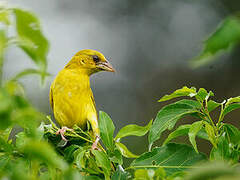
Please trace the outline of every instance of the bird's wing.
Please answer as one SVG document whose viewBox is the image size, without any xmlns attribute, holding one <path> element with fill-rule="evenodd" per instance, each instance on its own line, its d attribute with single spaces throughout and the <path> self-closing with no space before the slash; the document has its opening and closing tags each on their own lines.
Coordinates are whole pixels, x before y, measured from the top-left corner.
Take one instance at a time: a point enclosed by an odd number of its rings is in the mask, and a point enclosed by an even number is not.
<svg viewBox="0 0 240 180">
<path fill-rule="evenodd" d="M 91 90 L 91 94 L 90 95 L 92 103 L 91 103 L 93 106 L 94 110 L 91 114 L 90 112 L 88 119 L 91 125 L 94 135 L 99 137 L 100 134 L 98 124 L 98 119 L 97 115 L 96 106 L 92 91 Z"/>
<path fill-rule="evenodd" d="M 53 111 L 53 97 L 52 86 L 50 87 L 49 100 L 50 104 Z"/>
<path fill-rule="evenodd" d="M 95 109 L 96 111 L 96 105 L 92 91 L 91 92 L 91 99 Z"/>
</svg>

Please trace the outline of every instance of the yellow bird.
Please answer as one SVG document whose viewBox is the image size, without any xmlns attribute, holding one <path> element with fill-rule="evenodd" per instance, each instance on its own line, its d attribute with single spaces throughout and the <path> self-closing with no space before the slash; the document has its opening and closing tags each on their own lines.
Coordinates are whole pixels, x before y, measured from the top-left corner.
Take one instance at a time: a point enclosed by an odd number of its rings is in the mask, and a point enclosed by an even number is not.
<svg viewBox="0 0 240 180">
<path fill-rule="evenodd" d="M 113 72 L 115 71 L 112 66 L 107 60 L 102 53 L 94 50 L 86 49 L 87 50 L 82 50 L 75 54 L 66 66 L 60 71 L 51 85 L 49 97 L 51 106 L 56 120 L 61 127 L 57 134 L 61 134 L 63 140 L 67 141 L 64 136 L 64 132 L 69 128 L 72 128 L 76 123 L 81 129 L 86 129 L 87 120 L 89 121 L 96 139 L 92 146 L 93 149 L 95 149 L 99 140 L 99 133 L 98 120 L 96 108 L 94 99 L 92 91 L 90 87 L 90 76 L 95 73 L 101 71 L 108 71 Z"/>
</svg>

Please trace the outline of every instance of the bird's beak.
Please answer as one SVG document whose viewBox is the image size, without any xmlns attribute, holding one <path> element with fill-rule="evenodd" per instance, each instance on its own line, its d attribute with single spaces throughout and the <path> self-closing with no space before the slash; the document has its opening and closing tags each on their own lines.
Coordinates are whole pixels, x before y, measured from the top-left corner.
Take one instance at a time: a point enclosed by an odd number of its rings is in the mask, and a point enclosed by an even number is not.
<svg viewBox="0 0 240 180">
<path fill-rule="evenodd" d="M 97 67 L 101 69 L 102 70 L 111 72 L 115 72 L 115 70 L 110 63 L 106 60 L 105 62 L 101 62 L 97 63 Z"/>
</svg>

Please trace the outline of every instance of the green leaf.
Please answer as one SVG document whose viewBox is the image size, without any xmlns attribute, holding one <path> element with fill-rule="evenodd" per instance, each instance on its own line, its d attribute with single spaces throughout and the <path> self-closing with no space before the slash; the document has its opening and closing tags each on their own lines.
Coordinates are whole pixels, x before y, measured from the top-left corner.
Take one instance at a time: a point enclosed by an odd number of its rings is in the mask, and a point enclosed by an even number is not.
<svg viewBox="0 0 240 180">
<path fill-rule="evenodd" d="M 117 142 L 115 143 L 117 147 L 120 151 L 123 156 L 127 158 L 136 158 L 140 156 L 136 155 L 129 151 L 127 147 L 123 144 L 119 142 Z"/>
<path fill-rule="evenodd" d="M 123 160 L 122 155 L 120 150 L 116 147 L 114 150 L 115 151 L 107 151 L 108 157 L 110 160 L 110 161 L 118 164 L 121 165 L 123 164 Z"/>
<path fill-rule="evenodd" d="M 3 130 L 7 128 L 11 125 L 12 125 L 10 114 L 11 113 L 7 111 L 5 112 L 0 112 L 0 120 L 1 118 L 0 125 L 0 130 Z"/>
<path fill-rule="evenodd" d="M 100 178 L 97 176 L 84 176 L 84 179 L 82 180 L 102 180 L 102 178 Z"/>
<path fill-rule="evenodd" d="M 236 96 L 238 97 L 229 98 L 226 103 L 225 106 L 226 107 L 231 104 L 234 103 L 240 103 L 240 96 Z"/>
<path fill-rule="evenodd" d="M 181 180 L 184 180 L 184 178 L 187 173 L 187 171 L 182 171 L 180 172 L 176 172 L 167 177 L 169 180 L 179 180 L 177 179 Z"/>
<path fill-rule="evenodd" d="M 197 134 L 201 129 L 203 125 L 203 122 L 202 121 L 199 121 L 195 122 L 192 124 L 190 130 L 189 128 L 188 137 L 189 135 L 189 140 L 197 153 L 198 153 L 197 145 L 196 142 L 195 138 Z"/>
<path fill-rule="evenodd" d="M 0 130 L 3 130 L 9 127 L 13 122 L 12 123 L 11 112 L 13 111 L 14 107 L 14 103 L 11 96 L 8 93 L 5 89 L 0 89 L 0 120 L 1 118 L 0 125 Z"/>
<path fill-rule="evenodd" d="M 4 85 L 6 89 L 10 95 L 16 95 L 23 96 L 24 98 L 25 93 L 24 95 L 24 90 L 23 85 L 16 81 L 9 81 L 4 84 Z"/>
<path fill-rule="evenodd" d="M 111 179 L 112 180 L 127 180 L 128 178 L 128 176 L 129 174 L 121 168 L 122 169 L 118 168 L 114 173 Z"/>
<path fill-rule="evenodd" d="M 202 139 L 209 141 L 208 135 L 207 134 L 205 130 L 206 129 L 202 129 L 198 132 L 197 136 Z"/>
<path fill-rule="evenodd" d="M 45 72 L 40 71 L 36 69 L 24 69 L 26 70 L 22 71 L 14 76 L 11 80 L 15 81 L 23 77 L 30 75 L 38 75 L 42 76 L 44 72 L 44 77 L 45 76 L 49 76 L 50 74 Z"/>
<path fill-rule="evenodd" d="M 84 157 L 86 150 L 82 149 L 84 148 L 80 148 L 74 152 L 74 161 L 79 169 L 82 170 L 84 167 L 85 169 L 85 164 Z"/>
<path fill-rule="evenodd" d="M 208 91 L 203 88 L 200 88 L 195 97 L 196 97 L 197 100 L 201 103 L 203 103 L 204 100 L 209 100 L 207 99 L 211 96 L 214 96 L 214 93 L 212 91 L 206 92 Z"/>
<path fill-rule="evenodd" d="M 190 124 L 185 124 L 187 125 L 182 125 L 177 128 L 176 130 L 169 134 L 165 141 L 164 141 L 163 145 L 164 145 L 170 142 L 171 140 L 180 136 L 188 135 L 189 131 L 189 130 L 191 126 Z M 209 140 L 208 137 L 208 136 L 205 130 L 204 129 L 200 129 L 197 134 L 197 138 L 198 137 L 205 140 Z"/>
<path fill-rule="evenodd" d="M 182 136 L 188 134 L 189 130 L 191 126 L 192 125 L 186 124 L 188 125 L 183 125 L 179 126 L 176 130 L 169 134 L 167 138 L 165 140 L 163 144 L 164 145 L 171 141 L 171 140 L 180 136 Z"/>
<path fill-rule="evenodd" d="M 161 167 L 155 170 L 155 172 L 154 177 L 162 179 L 165 179 L 166 175 L 166 173 L 164 169 L 165 168 L 161 168 Z"/>
<path fill-rule="evenodd" d="M 6 25 L 10 25 L 9 14 L 10 14 L 8 9 L 1 9 L 0 12 L 0 22 Z"/>
<path fill-rule="evenodd" d="M 236 103 L 232 104 L 229 104 L 227 107 L 226 105 L 223 111 L 223 117 L 228 114 L 228 113 L 232 111 L 240 108 L 240 103 Z"/>
<path fill-rule="evenodd" d="M 105 146 L 110 149 L 113 150 L 114 148 L 113 138 L 115 127 L 111 119 L 108 115 L 108 114 L 102 111 L 100 111 L 99 114 L 99 122 L 100 136 Z"/>
<path fill-rule="evenodd" d="M 225 132 L 228 134 L 226 136 L 229 140 L 229 142 L 235 145 L 239 145 L 238 144 L 240 145 L 240 131 L 234 126 L 230 124 L 224 123 L 223 127 Z"/>
<path fill-rule="evenodd" d="M 0 32 L 0 63 L 1 69 L 3 64 L 4 58 L 4 54 L 6 46 L 7 48 L 8 39 L 6 35 L 6 31 L 1 29 Z"/>
<path fill-rule="evenodd" d="M 208 93 L 204 88 L 200 88 L 198 92 L 197 93 L 196 98 L 199 102 L 203 102 L 208 95 Z"/>
<path fill-rule="evenodd" d="M 4 152 L 6 153 L 4 154 L 11 154 L 13 152 L 14 148 L 12 144 L 11 144 L 1 137 L 0 138 L 0 150 Z M 1 157 L 1 153 L 0 155 Z"/>
<path fill-rule="evenodd" d="M 197 112 L 198 112 L 198 110 L 201 106 L 197 101 L 191 100 L 182 100 L 175 103 L 168 105 L 164 107 L 158 112 L 157 117 L 156 117 L 150 130 L 148 139 L 150 145 L 155 141 L 160 138 L 162 132 L 166 130 L 167 129 L 171 130 L 175 125 L 177 121 L 185 115 L 190 114 Z"/>
<path fill-rule="evenodd" d="M 10 170 L 10 173 L 7 174 L 11 177 L 10 179 L 18 180 L 22 179 L 26 180 L 30 180 L 32 179 L 30 175 L 29 169 L 30 163 L 25 160 L 22 158 L 18 158 L 14 161 L 10 161 L 8 168 L 6 168 L 6 170 Z"/>
<path fill-rule="evenodd" d="M 219 53 L 228 49 L 234 46 L 240 42 L 240 23 L 239 19 L 233 16 L 226 18 L 220 25 L 217 29 L 204 43 L 204 48 L 200 55 L 191 61 L 190 64 L 194 67 L 198 67 L 203 65 L 209 62 L 214 59 L 215 56 L 219 54 Z"/>
<path fill-rule="evenodd" d="M 61 172 L 61 178 L 57 178 L 55 179 L 68 180 L 84 180 L 88 179 L 84 176 L 82 176 L 82 174 L 74 168 L 70 168 L 72 167 L 68 168 L 68 170 L 63 172 L 62 174 Z M 100 180 L 97 178 L 96 176 L 96 180 Z M 44 180 L 47 178 L 43 178 L 43 180 Z M 48 178 L 47 179 L 51 179 L 50 177 Z"/>
<path fill-rule="evenodd" d="M 79 146 L 74 144 L 73 144 L 69 146 L 64 149 L 64 157 L 67 162 L 71 163 L 74 159 L 74 152 L 79 149 Z"/>
<path fill-rule="evenodd" d="M 236 96 L 238 97 L 230 98 L 228 99 L 226 103 L 222 114 L 222 118 L 230 112 L 232 111 L 240 108 L 240 96 Z"/>
<path fill-rule="evenodd" d="M 32 59 L 38 66 L 43 74 L 42 73 L 42 77 L 44 77 L 46 73 L 47 61 L 47 56 L 49 48 L 48 40 L 46 38 L 43 34 L 41 30 L 40 23 L 37 17 L 32 13 L 28 11 L 16 8 L 14 8 L 13 11 L 15 15 L 16 19 L 17 40 L 19 47 L 21 47 Z"/>
<path fill-rule="evenodd" d="M 151 127 L 152 123 L 152 119 L 147 125 L 143 127 L 141 126 L 131 124 L 126 126 L 121 129 L 120 130 L 117 134 L 115 138 L 115 140 L 116 140 L 123 137 L 130 136 L 143 136 L 148 132 Z"/>
<path fill-rule="evenodd" d="M 198 102 L 194 100 L 190 100 L 184 99 L 182 100 L 181 100 L 175 103 L 177 103 L 184 104 L 192 107 L 193 108 L 197 109 L 198 110 L 202 109 L 201 108 L 201 104 Z"/>
<path fill-rule="evenodd" d="M 161 167 L 164 168 L 167 174 L 170 175 L 176 172 L 185 170 L 186 169 L 191 167 L 195 164 L 200 162 L 204 160 L 206 160 L 206 156 L 204 154 L 200 153 L 199 154 L 195 152 L 195 150 L 187 145 L 181 144 L 170 143 L 164 146 L 155 148 L 150 152 L 145 153 L 131 163 L 131 168 L 157 168 Z"/>
<path fill-rule="evenodd" d="M 103 170 L 106 171 L 105 169 L 100 169 L 100 168 L 97 164 L 96 157 L 91 155 L 90 151 L 88 151 L 85 153 L 86 161 L 87 162 L 84 170 L 88 173 L 95 175 L 100 174 L 104 173 L 103 172 Z"/>
<path fill-rule="evenodd" d="M 209 123 L 205 122 L 204 121 L 205 127 L 205 129 L 208 135 L 208 138 L 209 140 L 216 149 L 217 146 L 216 139 L 214 129 Z"/>
<path fill-rule="evenodd" d="M 226 160 L 226 161 L 230 159 L 229 144 L 226 137 L 225 138 L 225 133 L 220 137 L 218 139 L 218 146 L 212 149 L 211 153 L 210 154 L 210 159 L 213 160 Z"/>
<path fill-rule="evenodd" d="M 163 96 L 158 102 L 161 102 L 173 99 L 174 98 L 185 96 L 189 96 L 191 97 L 195 95 L 196 95 L 196 89 L 193 87 L 189 88 L 185 86 L 184 87 L 173 92 L 172 94 Z"/>
<path fill-rule="evenodd" d="M 105 179 L 110 176 L 111 167 L 111 163 L 109 159 L 108 158 L 108 157 L 104 152 L 96 150 L 92 150 L 93 155 L 95 156 L 97 165 L 103 169 L 105 175 Z"/>
<path fill-rule="evenodd" d="M 10 136 L 12 129 L 13 128 L 8 128 L 4 130 L 0 130 L 0 136 L 3 140 L 7 142 L 8 140 L 9 138 L 10 140 Z"/>
<path fill-rule="evenodd" d="M 47 143 L 42 141 L 42 142 L 37 141 L 33 140 L 30 140 L 26 143 L 25 143 L 21 150 L 28 158 L 40 161 L 41 162 L 43 162 L 50 166 L 58 168 L 63 170 L 66 169 L 67 165 L 56 153 L 54 149 Z"/>
<path fill-rule="evenodd" d="M 10 156 L 6 154 L 2 155 L 0 155 L 0 169 L 0 173 L 3 173 L 1 171 L 4 171 L 4 169 L 8 164 L 10 160 Z"/>
<path fill-rule="evenodd" d="M 27 141 L 28 140 L 26 135 L 25 132 L 19 132 L 16 136 L 16 147 L 19 148 L 23 147 L 26 143 Z"/>
<path fill-rule="evenodd" d="M 139 169 L 135 171 L 134 174 L 134 178 L 135 176 L 134 180 L 152 180 L 154 176 L 154 171 L 150 169 L 151 170 L 143 169 Z"/>
<path fill-rule="evenodd" d="M 208 112 L 210 112 L 214 110 L 222 104 L 217 102 L 216 102 L 212 100 L 208 101 L 207 104 Z"/>
<path fill-rule="evenodd" d="M 187 176 L 184 177 L 184 179 L 189 180 L 235 180 L 239 179 L 239 171 L 237 168 L 233 168 L 233 167 L 229 165 L 229 163 L 224 164 L 223 162 L 220 162 L 216 161 L 218 162 L 205 163 L 201 165 L 201 168 L 198 168 L 194 169 L 187 173 Z"/>
</svg>

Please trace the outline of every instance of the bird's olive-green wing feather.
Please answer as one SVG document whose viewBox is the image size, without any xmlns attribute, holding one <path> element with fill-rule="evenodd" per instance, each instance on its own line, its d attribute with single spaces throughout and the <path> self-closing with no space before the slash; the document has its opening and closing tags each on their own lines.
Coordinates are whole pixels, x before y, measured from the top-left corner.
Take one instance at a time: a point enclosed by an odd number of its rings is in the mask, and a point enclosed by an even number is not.
<svg viewBox="0 0 240 180">
<path fill-rule="evenodd" d="M 92 91 L 91 92 L 91 99 L 94 105 L 94 106 L 96 110 L 96 105 Z"/>
<path fill-rule="evenodd" d="M 95 115 L 90 117 L 89 119 L 88 119 L 91 125 L 93 132 L 96 136 L 99 136 L 100 134 L 98 124 L 98 118 L 97 114 L 95 101 L 93 95 L 92 90 L 90 95 L 92 103 L 90 104 L 92 104 L 95 111 Z"/>
<path fill-rule="evenodd" d="M 50 104 L 53 111 L 53 97 L 52 86 L 50 87 L 49 100 Z"/>
</svg>

